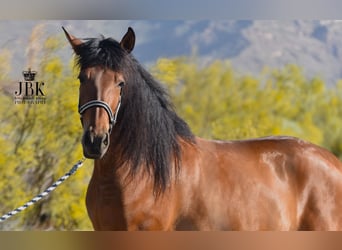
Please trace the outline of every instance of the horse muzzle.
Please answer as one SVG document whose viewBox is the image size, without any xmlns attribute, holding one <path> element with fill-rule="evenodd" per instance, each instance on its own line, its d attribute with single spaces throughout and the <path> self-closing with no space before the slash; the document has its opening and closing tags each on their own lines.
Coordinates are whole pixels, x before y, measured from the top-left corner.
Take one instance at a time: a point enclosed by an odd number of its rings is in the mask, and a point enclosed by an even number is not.
<svg viewBox="0 0 342 250">
<path fill-rule="evenodd" d="M 86 158 L 95 159 L 101 159 L 107 151 L 110 143 L 110 135 L 108 132 L 100 135 L 96 135 L 93 131 L 87 130 L 84 134 L 82 140 L 83 151 L 84 155 Z"/>
</svg>

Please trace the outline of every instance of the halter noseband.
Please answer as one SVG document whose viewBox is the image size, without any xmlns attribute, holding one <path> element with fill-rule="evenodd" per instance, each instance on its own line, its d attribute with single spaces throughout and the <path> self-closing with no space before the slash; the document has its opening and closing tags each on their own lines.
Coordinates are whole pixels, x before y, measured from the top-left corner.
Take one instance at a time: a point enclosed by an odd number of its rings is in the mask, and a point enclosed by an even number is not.
<svg viewBox="0 0 342 250">
<path fill-rule="evenodd" d="M 93 107 L 97 107 L 104 108 L 107 113 L 109 117 L 109 125 L 110 125 L 109 129 L 109 133 L 111 133 L 111 131 L 116 122 L 119 109 L 120 109 L 121 103 L 121 92 L 120 94 L 118 104 L 114 115 L 109 105 L 105 102 L 97 100 L 93 100 L 86 103 L 79 107 L 78 111 L 82 120 L 82 116 L 84 112 L 88 109 Z"/>
</svg>

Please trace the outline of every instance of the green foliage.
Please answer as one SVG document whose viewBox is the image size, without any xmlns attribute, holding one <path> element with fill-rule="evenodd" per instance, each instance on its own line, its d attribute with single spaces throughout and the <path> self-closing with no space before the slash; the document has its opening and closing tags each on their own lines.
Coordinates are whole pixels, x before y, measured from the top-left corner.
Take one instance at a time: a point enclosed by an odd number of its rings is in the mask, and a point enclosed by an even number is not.
<svg viewBox="0 0 342 250">
<path fill-rule="evenodd" d="M 156 77 L 168 86 L 178 112 L 189 124 L 195 134 L 206 138 L 223 139 L 240 139 L 273 135 L 288 135 L 302 138 L 325 147 L 342 159 L 342 82 L 338 83 L 335 88 L 327 89 L 323 81 L 317 78 L 307 79 L 300 68 L 295 65 L 288 65 L 281 69 L 265 69 L 259 76 L 243 75 L 236 74 L 229 62 L 225 61 L 216 61 L 202 68 L 195 58 L 183 58 L 160 59 L 152 69 Z"/>
<path fill-rule="evenodd" d="M 281 69 L 266 69 L 258 76 L 237 74 L 228 61 L 215 61 L 203 67 L 196 57 L 179 57 L 174 59 L 161 58 L 151 69 L 154 76 L 166 84 L 178 112 L 190 126 L 197 136 L 216 139 L 239 139 L 273 135 L 290 135 L 299 137 L 324 146 L 342 159 L 342 81 L 329 90 L 319 78 L 307 79 L 300 68 L 294 65 L 289 65 Z M 73 65 L 55 56 L 57 52 L 65 42 L 55 37 L 48 37 L 39 52 L 42 56 L 39 69 L 39 79 L 45 82 L 44 90 L 47 100 L 47 104 L 14 104 L 13 96 L 2 93 L 0 99 L 1 116 L 0 121 L 0 193 L 0 213 L 3 214 L 21 205 L 35 195 L 41 192 L 69 170 L 74 163 L 83 156 L 80 143 L 82 131 L 77 111 L 78 97 L 78 82 Z M 49 198 L 43 200 L 31 208 L 0 225 L 0 229 L 9 229 L 13 230 L 34 229 L 83 230 L 91 229 L 85 206 L 85 195 L 92 169 L 92 162 L 88 160 L 82 169 L 54 191 Z M 9 71 L 10 51 L 0 51 L 0 80 L 6 80 Z"/>
<path fill-rule="evenodd" d="M 0 147 L 4 150 L 0 151 L 0 177 L 1 181 L 0 188 L 2 195 L 0 199 L 1 206 L 0 213 L 5 213 L 21 205 L 37 194 L 43 191 L 71 168 L 74 163 L 82 157 L 82 149 L 80 143 L 81 127 L 77 110 L 78 100 L 78 83 L 77 79 L 69 67 L 65 67 L 59 58 L 54 56 L 52 52 L 57 50 L 57 40 L 50 36 L 43 47 L 43 56 L 37 78 L 45 83 L 43 91 L 46 96 L 46 104 L 14 104 L 13 96 L 2 95 L 0 99 L 3 117 L 0 121 Z M 85 193 L 91 172 L 91 161 L 87 161 L 82 169 L 59 187 L 47 198 L 13 218 L 0 225 L 5 229 L 57 229 L 61 230 L 82 229 L 92 229 L 85 208 Z"/>
</svg>

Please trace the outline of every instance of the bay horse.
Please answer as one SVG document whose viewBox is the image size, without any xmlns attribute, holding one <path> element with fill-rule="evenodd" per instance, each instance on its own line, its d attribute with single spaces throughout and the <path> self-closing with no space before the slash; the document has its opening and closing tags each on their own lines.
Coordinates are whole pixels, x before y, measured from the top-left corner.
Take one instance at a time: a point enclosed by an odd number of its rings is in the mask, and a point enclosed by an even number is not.
<svg viewBox="0 0 342 250">
<path fill-rule="evenodd" d="M 248 140 L 224 141 L 205 140 L 194 135 L 187 124 L 176 114 L 166 91 L 131 54 L 135 44 L 135 34 L 131 27 L 119 42 L 111 38 L 98 38 L 80 39 L 70 34 L 63 28 L 64 32 L 76 55 L 76 60 L 80 70 L 79 111 L 83 128 L 82 146 L 85 157 L 94 159 L 94 170 L 87 190 L 86 203 L 88 214 L 95 230 L 342 230 L 342 163 L 331 153 L 325 149 L 297 138 L 289 137 L 268 137 Z"/>
</svg>

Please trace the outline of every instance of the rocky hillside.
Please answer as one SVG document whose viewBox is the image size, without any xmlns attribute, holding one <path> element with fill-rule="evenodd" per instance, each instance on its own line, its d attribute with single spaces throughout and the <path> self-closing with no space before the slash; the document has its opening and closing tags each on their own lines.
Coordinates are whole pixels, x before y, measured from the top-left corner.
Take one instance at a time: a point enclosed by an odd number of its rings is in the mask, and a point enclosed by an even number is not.
<svg viewBox="0 0 342 250">
<path fill-rule="evenodd" d="M 40 26 L 39 33 L 42 37 L 59 34 L 63 42 L 61 26 L 66 26 L 70 32 L 80 37 L 91 37 L 100 35 L 109 36 L 120 39 L 128 26 L 132 26 L 136 31 L 137 39 L 136 47 L 134 52 L 136 57 L 143 63 L 150 64 L 160 57 L 173 57 L 181 55 L 189 55 L 196 53 L 204 63 L 216 59 L 229 59 L 232 63 L 234 68 L 243 73 L 258 74 L 266 65 L 272 67 L 281 67 L 286 64 L 292 63 L 300 65 L 304 70 L 305 74 L 310 77 L 318 76 L 322 78 L 330 85 L 335 84 L 338 79 L 342 78 L 341 64 L 342 60 L 342 21 L 274 21 L 242 20 L 238 21 L 230 20 L 198 20 L 194 21 L 188 20 L 149 21 L 112 21 L 108 20 L 100 21 L 57 21 L 0 21 L 0 48 L 11 50 L 13 63 L 11 75 L 13 79 L 18 78 L 22 69 L 33 63 L 27 48 L 30 43 L 30 35 L 34 27 Z M 71 51 L 65 41 L 65 45 L 59 53 L 66 60 L 70 59 Z M 39 63 L 39 56 L 35 57 L 35 63 Z"/>
</svg>

